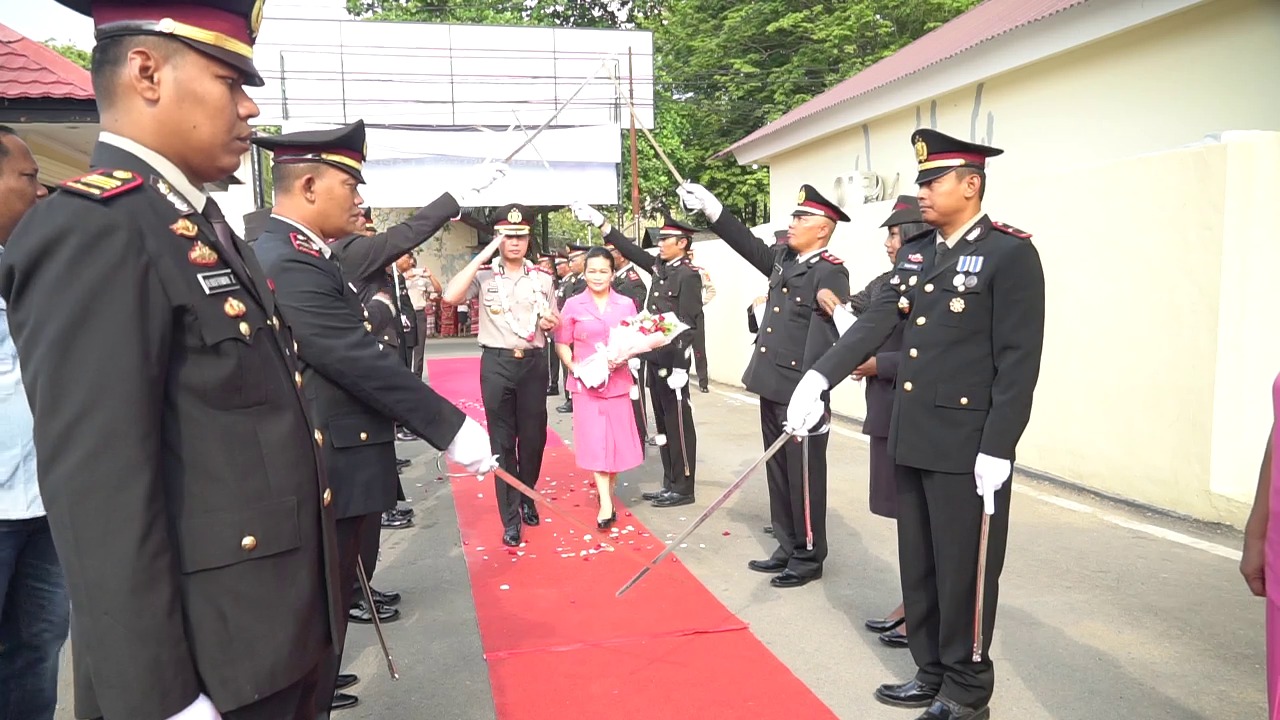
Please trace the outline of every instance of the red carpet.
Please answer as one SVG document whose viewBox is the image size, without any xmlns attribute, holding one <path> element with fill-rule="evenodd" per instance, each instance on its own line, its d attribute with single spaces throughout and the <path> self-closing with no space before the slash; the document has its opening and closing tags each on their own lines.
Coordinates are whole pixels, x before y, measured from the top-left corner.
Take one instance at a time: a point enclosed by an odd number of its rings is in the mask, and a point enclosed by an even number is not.
<svg viewBox="0 0 1280 720">
<path fill-rule="evenodd" d="M 726 720 L 781 716 L 816 720 L 836 716 L 673 556 L 620 599 L 614 593 L 665 545 L 620 505 L 615 535 L 592 533 L 590 539 L 543 511 L 543 525 L 525 529 L 525 545 L 517 549 L 503 547 L 491 476 L 481 482 L 472 477 L 451 479 L 483 648 L 488 662 L 498 720 L 574 720 L 597 716 L 614 719 Z M 576 468 L 572 450 L 551 433 L 538 489 L 548 500 L 593 529 L 596 507 L 590 473 Z M 483 424 L 478 378 L 479 359 L 430 360 L 430 384 Z M 706 536 L 694 535 L 691 542 L 706 542 Z"/>
</svg>

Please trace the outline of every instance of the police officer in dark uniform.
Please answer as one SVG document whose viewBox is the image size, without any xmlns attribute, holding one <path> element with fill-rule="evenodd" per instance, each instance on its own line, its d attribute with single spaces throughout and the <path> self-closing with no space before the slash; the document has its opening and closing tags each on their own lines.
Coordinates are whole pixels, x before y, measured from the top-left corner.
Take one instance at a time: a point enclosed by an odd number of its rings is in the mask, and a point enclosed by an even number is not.
<svg viewBox="0 0 1280 720">
<path fill-rule="evenodd" d="M 538 265 L 552 276 L 553 288 L 559 304 L 560 280 L 556 268 L 560 258 L 555 253 L 539 253 Z M 548 378 L 549 382 L 546 393 L 549 398 L 559 394 L 560 364 L 557 352 L 547 352 L 548 362 Z M 548 337 L 548 345 L 553 345 L 555 339 Z"/>
<path fill-rule="evenodd" d="M 586 283 L 584 275 L 584 260 L 586 252 L 591 246 L 575 244 L 568 244 L 566 256 L 569 268 L 569 272 L 556 287 L 557 297 L 560 306 L 570 298 L 586 290 Z M 567 384 L 567 369 L 563 370 L 566 375 L 561 379 L 565 381 L 564 393 L 566 400 L 555 410 L 561 414 L 569 414 L 573 412 L 572 395 Z M 556 352 L 548 352 L 554 356 Z"/>
<path fill-rule="evenodd" d="M 611 252 L 614 257 L 616 269 L 612 285 L 614 290 L 631 299 L 638 309 L 644 308 L 648 289 L 634 265 L 606 238 L 604 244 Z M 636 388 L 632 401 L 635 420 L 642 447 L 646 447 L 648 439 L 643 394 L 640 389 L 646 387 L 645 364 L 638 360 L 630 364 Z"/>
<path fill-rule="evenodd" d="M 575 202 L 572 206 L 577 219 L 600 228 L 609 243 L 637 267 L 651 273 L 652 279 L 645 307 L 650 314 L 673 312 L 689 329 L 674 339 L 666 346 L 644 357 L 657 434 L 666 436 L 667 442 L 659 446 L 664 473 L 661 490 L 641 494 L 656 507 L 677 507 L 695 502 L 696 458 L 697 440 L 688 392 L 688 372 L 692 359 L 692 338 L 702 310 L 701 276 L 688 262 L 686 255 L 696 229 L 676 221 L 668 215 L 659 231 L 658 257 L 650 255 L 607 222 L 602 214 L 586 204 Z"/>
<path fill-rule="evenodd" d="M 62 3 L 93 17 L 97 30 L 92 73 L 103 126 L 87 174 L 62 183 L 58 192 L 29 211 L 8 242 L 0 277 L 33 416 L 41 492 L 68 585 L 71 603 L 76 718 L 223 718 L 306 717 L 323 662 L 340 638 L 341 602 L 329 489 L 303 398 L 293 379 L 299 370 L 293 340 L 259 264 L 203 188 L 238 168 L 257 108 L 242 86 L 263 84 L 251 58 L 261 8 L 250 2 L 119 3 L 97 0 Z"/>
<path fill-rule="evenodd" d="M 759 395 L 764 446 L 770 446 L 783 431 L 787 401 L 801 376 L 839 337 L 834 323 L 816 299 L 821 290 L 832 291 L 843 303 L 849 295 L 849 275 L 841 260 L 825 250 L 838 223 L 850 220 L 846 214 L 809 184 L 801 186 L 785 244 L 765 245 L 701 186 L 687 183 L 678 190 L 687 208 L 702 210 L 712 222 L 710 228 L 769 280 L 768 301 L 754 309 L 758 330 L 751 360 L 742 380 L 748 390 Z M 808 525 L 812 527 L 813 547 L 808 549 L 803 474 L 803 444 L 798 440 L 790 442 L 766 463 L 773 533 L 779 545 L 769 559 L 750 561 L 749 569 L 775 575 L 770 581 L 774 587 L 799 587 L 822 576 L 826 550 L 827 434 L 818 434 L 808 439 L 810 507 Z"/>
<path fill-rule="evenodd" d="M 488 437 L 480 426 L 428 387 L 399 359 L 381 350 L 358 294 L 344 276 L 325 238 L 343 235 L 362 222 L 359 208 L 365 143 L 363 122 L 339 128 L 254 138 L 255 144 L 272 151 L 276 201 L 272 216 L 253 248 L 275 289 L 277 303 L 296 334 L 302 369 L 293 379 L 308 398 L 333 490 L 344 608 L 349 606 L 355 585 L 362 529 L 396 504 L 394 425 L 397 420 L 471 471 L 484 472 L 493 467 Z M 317 712 L 326 713 L 335 699 L 342 708 L 356 703 L 354 696 L 333 696 L 342 651 L 339 646 L 317 692 Z M 433 204 L 442 224 L 460 210 L 452 195 L 445 194 Z M 378 265 L 385 266 L 394 256 L 387 256 Z"/>
<path fill-rule="evenodd" d="M 1042 264 L 1028 234 L 993 221 L 980 210 L 986 182 L 985 160 L 1003 152 L 921 128 L 911 137 L 918 159 L 918 196 L 923 219 L 938 230 L 900 248 L 893 278 L 857 322 L 802 380 L 792 398 L 787 422 L 799 428 L 818 410 L 818 398 L 873 354 L 902 318 L 906 320 L 889 443 L 895 463 L 900 557 L 909 646 L 919 670 L 907 683 L 881 685 L 875 697 L 890 705 L 928 708 L 920 720 L 979 720 L 989 717 L 988 704 L 994 689 L 994 673 L 989 654 L 1008 530 L 1009 479 L 1017 443 L 1029 419 L 1043 345 L 1045 294 Z M 989 527 L 983 608 L 981 661 L 973 662 L 974 623 L 980 536 L 985 513 Z"/>
<path fill-rule="evenodd" d="M 529 224 L 534 214 L 523 204 L 511 204 L 496 210 L 495 237 L 444 289 L 445 302 L 461 303 L 479 296 L 478 340 L 482 349 L 480 385 L 494 450 L 503 469 L 532 489 L 539 480 L 547 434 L 545 337 L 559 324 L 552 275 L 526 259 L 531 240 Z M 535 526 L 541 522 L 535 504 L 508 484 L 495 478 L 495 493 L 504 530 L 503 544 L 518 547 L 522 534 L 522 525 Z"/>
</svg>

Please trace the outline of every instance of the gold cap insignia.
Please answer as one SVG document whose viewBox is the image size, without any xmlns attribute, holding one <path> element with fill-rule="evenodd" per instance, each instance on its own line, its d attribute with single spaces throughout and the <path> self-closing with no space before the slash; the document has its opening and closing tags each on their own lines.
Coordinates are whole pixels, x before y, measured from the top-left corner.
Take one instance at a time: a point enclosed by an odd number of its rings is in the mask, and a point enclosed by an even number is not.
<svg viewBox="0 0 1280 720">
<path fill-rule="evenodd" d="M 805 189 L 801 188 L 798 193 L 797 200 L 797 204 L 802 203 L 806 200 L 806 195 L 804 190 Z"/>
<path fill-rule="evenodd" d="M 198 228 L 192 221 L 183 216 L 170 226 L 171 230 L 180 237 L 189 238 L 193 238 L 197 236 L 198 232 Z"/>
<path fill-rule="evenodd" d="M 123 170 L 112 170 L 112 176 L 116 178 L 125 180 L 132 179 L 133 173 Z"/>
<path fill-rule="evenodd" d="M 506 218 L 509 223 L 520 223 L 524 219 L 518 208 L 512 208 L 508 213 Z"/>
<path fill-rule="evenodd" d="M 961 298 L 953 298 L 949 304 L 949 309 L 954 313 L 961 313 L 965 308 L 965 301 Z"/>
<path fill-rule="evenodd" d="M 923 163 L 927 158 L 929 153 L 927 146 L 923 139 L 918 136 L 915 137 L 914 148 L 918 164 L 919 163 Z"/>
<path fill-rule="evenodd" d="M 250 36 L 256 39 L 263 19 L 263 13 L 265 0 L 257 0 L 250 14 L 250 25 L 249 30 Z"/>
<path fill-rule="evenodd" d="M 244 316 L 247 310 L 246 305 L 235 297 L 228 297 L 224 303 L 224 312 L 229 317 L 236 318 Z"/>
</svg>

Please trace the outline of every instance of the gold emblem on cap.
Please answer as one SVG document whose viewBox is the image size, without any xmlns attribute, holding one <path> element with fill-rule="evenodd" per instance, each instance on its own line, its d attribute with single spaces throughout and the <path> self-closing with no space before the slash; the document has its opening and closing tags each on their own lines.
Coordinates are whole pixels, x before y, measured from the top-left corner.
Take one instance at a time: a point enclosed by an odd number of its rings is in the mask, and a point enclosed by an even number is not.
<svg viewBox="0 0 1280 720">
<path fill-rule="evenodd" d="M 949 309 L 954 313 L 961 313 L 965 308 L 965 301 L 961 298 L 953 298 L 949 304 Z"/>
<path fill-rule="evenodd" d="M 265 0 L 257 0 L 250 14 L 250 36 L 256 38 L 259 32 L 263 17 L 264 4 Z"/>
<path fill-rule="evenodd" d="M 797 203 L 802 203 L 806 200 L 806 195 L 803 187 L 798 191 Z"/>
<path fill-rule="evenodd" d="M 166 17 L 158 21 L 156 25 L 156 30 L 162 33 L 169 34 L 173 33 L 177 25 L 174 19 Z"/>
<path fill-rule="evenodd" d="M 524 219 L 518 208 L 512 208 L 507 214 L 506 218 L 509 223 L 519 223 Z"/>
<path fill-rule="evenodd" d="M 121 170 L 112 170 L 112 176 L 118 179 L 130 179 L 134 176 L 132 172 Z"/>
<path fill-rule="evenodd" d="M 928 149 L 926 144 L 923 139 L 916 135 L 914 144 L 914 148 L 918 162 L 924 162 L 928 156 Z"/>
<path fill-rule="evenodd" d="M 228 297 L 224 303 L 224 312 L 229 317 L 236 318 L 241 317 L 246 314 L 247 309 L 246 305 L 235 297 Z"/>
</svg>

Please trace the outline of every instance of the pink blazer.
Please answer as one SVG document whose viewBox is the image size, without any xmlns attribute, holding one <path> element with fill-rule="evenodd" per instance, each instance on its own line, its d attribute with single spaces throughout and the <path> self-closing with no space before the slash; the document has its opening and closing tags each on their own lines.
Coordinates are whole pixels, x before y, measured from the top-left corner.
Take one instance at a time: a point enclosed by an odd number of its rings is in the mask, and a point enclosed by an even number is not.
<svg viewBox="0 0 1280 720">
<path fill-rule="evenodd" d="M 637 313 L 633 301 L 611 289 L 604 312 L 601 313 L 589 290 L 567 299 L 560 311 L 560 321 L 555 334 L 555 342 L 562 344 L 571 344 L 575 362 L 597 353 L 595 343 L 607 343 L 609 330 Z M 613 397 L 627 394 L 634 383 L 629 370 L 625 364 L 613 371 L 605 385 L 598 388 L 586 389 L 578 379 L 570 375 L 567 382 L 568 389 L 574 393 L 586 393 L 602 397 Z"/>
</svg>

